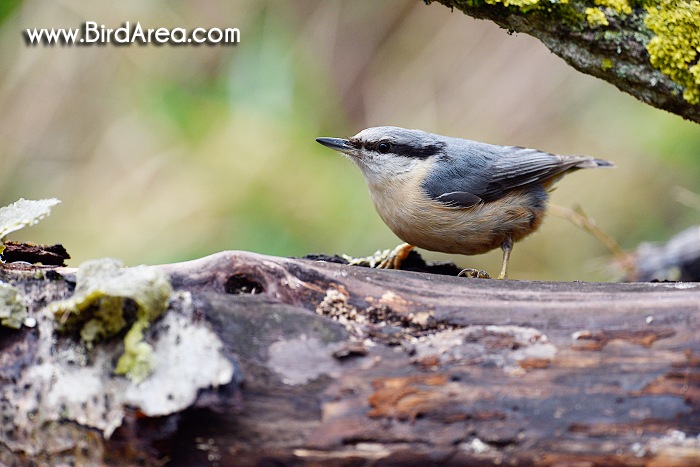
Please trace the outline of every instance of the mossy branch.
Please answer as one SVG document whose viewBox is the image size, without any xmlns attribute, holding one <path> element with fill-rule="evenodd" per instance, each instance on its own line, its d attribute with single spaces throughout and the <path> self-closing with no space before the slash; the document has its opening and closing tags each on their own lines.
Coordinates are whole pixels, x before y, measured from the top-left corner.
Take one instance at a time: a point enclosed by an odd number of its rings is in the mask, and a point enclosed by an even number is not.
<svg viewBox="0 0 700 467">
<path fill-rule="evenodd" d="M 509 31 L 529 34 L 539 39 L 554 53 L 578 70 L 605 80 L 649 105 L 674 113 L 692 121 L 700 122 L 700 1 L 695 0 L 424 0 L 428 4 L 436 1 L 478 19 L 489 19 Z"/>
</svg>

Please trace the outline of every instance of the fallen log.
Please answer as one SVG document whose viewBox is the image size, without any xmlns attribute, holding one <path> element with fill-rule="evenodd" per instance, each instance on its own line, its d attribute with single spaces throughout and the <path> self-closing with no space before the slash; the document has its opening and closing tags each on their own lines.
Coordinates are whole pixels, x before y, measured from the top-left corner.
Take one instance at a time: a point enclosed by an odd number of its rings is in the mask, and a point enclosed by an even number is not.
<svg viewBox="0 0 700 467">
<path fill-rule="evenodd" d="M 56 370 L 41 402 L 27 405 L 28 375 L 39 377 L 48 360 L 65 358 L 69 345 L 84 346 L 73 336 L 56 333 L 40 311 L 47 302 L 72 295 L 76 279 L 72 269 L 0 268 L 0 279 L 18 288 L 37 327 L 0 331 L 0 384 L 4 430 L 0 430 L 0 463 L 11 464 L 48 461 L 190 465 L 320 465 L 534 464 L 639 465 L 697 465 L 700 454 L 700 285 L 689 283 L 567 283 L 470 279 L 401 271 L 386 271 L 306 260 L 273 257 L 244 252 L 224 252 L 193 261 L 151 267 L 168 275 L 174 291 L 167 311 L 144 332 L 144 340 L 154 347 L 155 359 L 170 367 L 163 382 L 152 384 L 163 372 L 158 369 L 138 385 L 108 371 L 88 382 L 105 391 L 118 386 L 108 412 L 102 403 L 79 400 L 80 393 L 58 393 L 66 369 Z M 184 356 L 160 342 L 168 339 L 198 346 L 199 373 L 209 374 L 209 362 L 219 362 L 210 379 L 200 379 L 192 400 L 169 387 Z M 88 371 L 92 365 L 116 361 L 104 348 L 123 351 L 122 334 L 85 350 L 67 366 L 72 371 Z M 210 331 L 207 347 L 188 337 Z M 183 368 L 181 379 L 189 385 L 191 369 Z M 110 423 L 100 424 L 95 414 L 112 417 Z M 175 402 L 168 404 L 167 391 L 175 391 Z M 140 392 L 123 401 L 118 394 Z M 50 341 L 46 355 L 41 350 L 43 341 Z"/>
</svg>

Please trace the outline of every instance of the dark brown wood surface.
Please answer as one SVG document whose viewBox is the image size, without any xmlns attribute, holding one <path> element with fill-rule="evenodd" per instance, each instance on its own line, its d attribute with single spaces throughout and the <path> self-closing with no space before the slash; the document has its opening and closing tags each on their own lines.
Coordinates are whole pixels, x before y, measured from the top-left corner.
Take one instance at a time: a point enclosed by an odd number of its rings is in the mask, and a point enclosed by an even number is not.
<svg viewBox="0 0 700 467">
<path fill-rule="evenodd" d="M 209 322 L 242 374 L 242 381 L 201 393 L 195 405 L 179 413 L 153 419 L 133 412 L 108 440 L 98 437 L 99 458 L 108 463 L 131 461 L 179 465 L 471 465 L 475 463 L 513 465 L 700 465 L 700 285 L 692 283 L 566 283 L 469 279 L 399 271 L 387 271 L 239 252 L 224 252 L 195 261 L 158 266 L 170 275 L 175 290 L 191 292 L 198 314 Z M 19 282 L 18 272 L 4 269 L 1 278 Z M 72 271 L 59 268 L 64 281 L 70 282 Z"/>
</svg>

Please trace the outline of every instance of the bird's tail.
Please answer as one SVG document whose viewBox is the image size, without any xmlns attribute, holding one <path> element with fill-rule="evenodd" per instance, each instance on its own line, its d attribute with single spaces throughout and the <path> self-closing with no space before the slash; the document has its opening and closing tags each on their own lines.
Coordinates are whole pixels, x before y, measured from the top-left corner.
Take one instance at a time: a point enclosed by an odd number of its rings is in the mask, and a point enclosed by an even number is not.
<svg viewBox="0 0 700 467">
<path fill-rule="evenodd" d="M 587 157 L 573 167 L 580 168 L 591 168 L 608 167 L 612 168 L 616 166 L 614 163 L 609 161 Z"/>
</svg>

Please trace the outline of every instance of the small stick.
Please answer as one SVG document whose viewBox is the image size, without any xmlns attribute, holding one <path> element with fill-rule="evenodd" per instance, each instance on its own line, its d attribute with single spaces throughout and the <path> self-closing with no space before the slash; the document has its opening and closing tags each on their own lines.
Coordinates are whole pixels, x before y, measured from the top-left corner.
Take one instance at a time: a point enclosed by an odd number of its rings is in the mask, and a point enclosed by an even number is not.
<svg viewBox="0 0 700 467">
<path fill-rule="evenodd" d="M 613 237 L 609 235 L 598 226 L 593 219 L 588 216 L 578 204 L 573 209 L 550 203 L 549 208 L 549 212 L 558 217 L 568 220 L 577 226 L 582 228 L 588 232 L 601 242 L 611 252 L 622 267 L 627 272 L 627 277 L 632 278 L 636 276 L 636 270 L 632 256 L 624 252 L 624 251 Z"/>
</svg>

